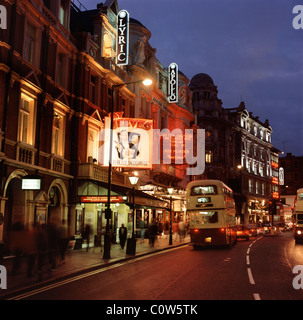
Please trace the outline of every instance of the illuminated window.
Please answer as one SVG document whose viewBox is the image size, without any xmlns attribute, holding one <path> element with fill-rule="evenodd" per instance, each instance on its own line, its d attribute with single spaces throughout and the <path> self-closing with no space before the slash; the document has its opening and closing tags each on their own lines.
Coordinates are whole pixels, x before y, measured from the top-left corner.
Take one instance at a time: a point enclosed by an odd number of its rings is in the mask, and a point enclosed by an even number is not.
<svg viewBox="0 0 303 320">
<path fill-rule="evenodd" d="M 26 93 L 21 93 L 20 105 L 19 112 L 18 135 L 18 140 L 28 144 L 33 145 L 34 143 L 34 121 L 35 103 L 35 99 L 30 96 L 25 94 Z"/>
<path fill-rule="evenodd" d="M 66 0 L 62 0 L 60 1 L 59 16 L 59 20 L 61 24 L 65 27 L 69 26 L 68 25 L 68 2 Z"/>
<path fill-rule="evenodd" d="M 252 179 L 249 179 L 248 182 L 249 192 L 252 193 L 253 191 L 253 183 Z"/>
<path fill-rule="evenodd" d="M 64 156 L 64 146 L 65 126 L 64 128 L 65 119 L 64 115 L 57 110 L 57 111 L 54 112 L 53 124 L 52 135 L 52 153 L 59 156 Z"/>
<path fill-rule="evenodd" d="M 99 138 L 98 140 L 98 129 L 91 127 L 89 127 L 88 131 L 87 150 L 87 160 L 88 158 L 88 157 L 92 157 L 94 159 L 98 160 Z"/>
<path fill-rule="evenodd" d="M 212 163 L 213 161 L 213 156 L 212 151 L 208 150 L 210 151 L 206 151 L 205 155 L 205 159 L 206 163 Z"/>
<path fill-rule="evenodd" d="M 112 55 L 112 41 L 110 37 L 106 32 L 103 37 L 103 56 L 106 57 L 110 58 Z"/>
</svg>

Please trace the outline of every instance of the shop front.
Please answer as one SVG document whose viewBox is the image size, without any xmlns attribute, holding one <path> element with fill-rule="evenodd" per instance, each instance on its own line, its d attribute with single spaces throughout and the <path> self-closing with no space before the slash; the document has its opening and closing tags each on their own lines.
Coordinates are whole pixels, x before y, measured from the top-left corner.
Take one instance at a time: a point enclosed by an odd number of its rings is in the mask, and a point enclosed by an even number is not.
<svg viewBox="0 0 303 320">
<path fill-rule="evenodd" d="M 75 230 L 76 248 L 84 247 L 103 246 L 103 238 L 106 228 L 107 221 L 105 217 L 105 210 L 107 207 L 107 185 L 106 183 L 87 180 L 79 181 L 77 201 L 75 212 Z M 119 229 L 123 223 L 127 229 L 128 237 L 131 237 L 133 224 L 133 189 L 124 186 L 112 185 L 110 201 L 111 205 L 112 215 L 109 220 L 111 233 L 111 242 L 114 244 L 119 242 Z M 163 220 L 163 213 L 168 206 L 167 202 L 161 200 L 145 193 L 139 190 L 135 190 L 135 210 L 134 225 L 135 234 L 139 237 L 141 228 L 147 228 L 153 219 L 159 220 Z M 90 235 L 89 245 L 84 239 L 84 231 L 89 225 Z"/>
</svg>

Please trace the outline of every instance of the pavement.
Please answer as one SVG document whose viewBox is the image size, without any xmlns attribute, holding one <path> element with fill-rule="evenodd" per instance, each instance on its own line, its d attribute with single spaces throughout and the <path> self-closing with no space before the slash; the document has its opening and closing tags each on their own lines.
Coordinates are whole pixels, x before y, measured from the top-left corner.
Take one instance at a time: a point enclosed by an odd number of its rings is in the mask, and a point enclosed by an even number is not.
<svg viewBox="0 0 303 320">
<path fill-rule="evenodd" d="M 190 243 L 190 236 L 186 236 L 183 241 L 173 239 L 172 245 L 169 245 L 169 238 L 164 236 L 157 239 L 153 247 L 149 243 L 148 238 L 141 244 L 141 239 L 137 239 L 136 246 L 136 255 L 126 255 L 126 244 L 123 250 L 119 244 L 111 244 L 110 259 L 103 259 L 103 247 L 99 247 L 89 248 L 89 250 L 84 249 L 67 251 L 66 254 L 64 263 L 60 263 L 59 256 L 57 259 L 57 264 L 55 269 L 51 269 L 51 265 L 46 265 L 43 270 L 42 279 L 38 279 L 38 274 L 35 269 L 32 277 L 27 277 L 27 258 L 23 256 L 20 270 L 14 276 L 12 273 L 12 266 L 14 257 L 5 257 L 0 263 L 7 271 L 7 289 L 1 289 L 1 277 L 0 280 L 0 300 L 4 300 L 9 296 L 46 285 L 56 281 L 62 280 L 72 276 L 78 275 L 82 273 L 106 267 L 111 265 L 157 252 L 171 249 L 179 246 L 183 246 Z"/>
</svg>

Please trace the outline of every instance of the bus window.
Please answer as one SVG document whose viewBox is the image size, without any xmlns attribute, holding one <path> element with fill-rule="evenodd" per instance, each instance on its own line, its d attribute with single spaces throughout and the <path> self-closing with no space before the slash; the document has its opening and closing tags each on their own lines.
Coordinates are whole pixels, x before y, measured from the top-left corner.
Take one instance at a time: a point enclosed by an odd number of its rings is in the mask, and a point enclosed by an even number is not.
<svg viewBox="0 0 303 320">
<path fill-rule="evenodd" d="M 213 185 L 209 185 L 211 186 L 196 186 L 192 187 L 191 192 L 191 196 L 200 195 L 216 195 L 217 193 L 217 187 Z"/>
<path fill-rule="evenodd" d="M 207 224 L 218 223 L 218 212 L 214 212 L 206 211 L 204 212 L 197 212 L 195 215 L 193 212 L 192 217 L 192 223 L 197 224 Z"/>
<path fill-rule="evenodd" d="M 298 200 L 303 200 L 303 193 L 298 193 Z"/>
<path fill-rule="evenodd" d="M 299 224 L 303 224 L 303 214 L 297 214 L 297 223 Z"/>
</svg>

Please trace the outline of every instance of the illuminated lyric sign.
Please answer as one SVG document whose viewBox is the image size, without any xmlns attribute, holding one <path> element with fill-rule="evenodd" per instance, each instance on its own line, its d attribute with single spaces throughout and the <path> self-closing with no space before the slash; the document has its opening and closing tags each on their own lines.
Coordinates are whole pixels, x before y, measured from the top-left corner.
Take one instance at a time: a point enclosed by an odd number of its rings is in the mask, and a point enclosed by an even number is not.
<svg viewBox="0 0 303 320">
<path fill-rule="evenodd" d="M 128 63 L 129 47 L 129 13 L 125 10 L 121 10 L 118 15 L 117 18 L 117 44 L 116 51 L 117 57 L 116 64 L 119 65 L 127 65 Z"/>
<path fill-rule="evenodd" d="M 168 70 L 168 101 L 171 103 L 177 103 L 178 101 L 178 65 L 175 63 L 171 63 Z"/>
</svg>

